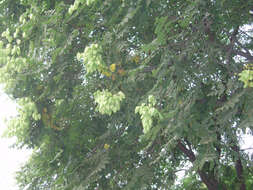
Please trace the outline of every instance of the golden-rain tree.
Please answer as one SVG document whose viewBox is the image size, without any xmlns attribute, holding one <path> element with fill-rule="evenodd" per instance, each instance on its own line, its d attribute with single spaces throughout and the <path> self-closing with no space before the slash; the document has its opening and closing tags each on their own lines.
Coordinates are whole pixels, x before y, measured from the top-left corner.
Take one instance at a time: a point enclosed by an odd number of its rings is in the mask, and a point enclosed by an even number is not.
<svg viewBox="0 0 253 190">
<path fill-rule="evenodd" d="M 27 0 L 2 0 L 0 4 L 0 82 L 4 84 L 6 93 L 20 104 L 18 116 L 10 121 L 6 136 L 17 136 L 17 147 L 26 146 L 34 150 L 32 156 L 17 174 L 17 181 L 21 189 L 35 190 L 42 189 L 66 190 L 71 189 L 193 189 L 223 190 L 236 189 L 244 190 L 253 188 L 253 170 L 250 157 L 240 146 L 241 137 L 247 132 L 252 133 L 252 119 L 253 107 L 252 79 L 253 43 L 252 38 L 253 2 L 248 0 L 222 0 L 218 1 L 206 0 L 155 0 L 43 0 L 39 1 Z M 176 183 L 178 171 L 183 169 L 187 171 L 180 183 Z"/>
</svg>

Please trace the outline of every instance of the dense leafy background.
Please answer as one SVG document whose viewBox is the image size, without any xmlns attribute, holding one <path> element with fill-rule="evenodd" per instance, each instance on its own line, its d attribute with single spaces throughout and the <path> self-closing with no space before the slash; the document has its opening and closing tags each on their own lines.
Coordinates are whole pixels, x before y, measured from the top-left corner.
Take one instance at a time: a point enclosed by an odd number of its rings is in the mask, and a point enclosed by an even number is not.
<svg viewBox="0 0 253 190">
<path fill-rule="evenodd" d="M 2 0 L 0 4 L 0 30 L 1 34 L 0 51 L 0 82 L 4 84 L 6 93 L 19 102 L 19 115 L 9 122 L 9 128 L 5 135 L 17 137 L 16 147 L 28 147 L 34 150 L 32 156 L 17 174 L 17 181 L 21 189 L 33 190 L 112 189 L 207 189 L 211 190 L 224 189 L 253 189 L 253 175 L 252 160 L 239 145 L 242 135 L 246 133 L 252 134 L 253 126 L 253 92 L 252 88 L 253 38 L 252 24 L 253 18 L 253 2 L 249 0 L 222 0 L 218 1 L 204 0 L 155 0 L 43 0 L 39 1 L 27 0 Z M 179 183 L 176 175 L 183 170 L 186 174 Z"/>
</svg>

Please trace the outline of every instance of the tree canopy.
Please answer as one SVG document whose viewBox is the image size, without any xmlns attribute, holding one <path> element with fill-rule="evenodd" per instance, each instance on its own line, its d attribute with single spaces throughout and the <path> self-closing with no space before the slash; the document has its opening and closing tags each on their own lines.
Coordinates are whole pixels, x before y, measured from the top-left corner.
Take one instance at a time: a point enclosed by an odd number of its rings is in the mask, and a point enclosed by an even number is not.
<svg viewBox="0 0 253 190">
<path fill-rule="evenodd" d="M 240 145 L 243 135 L 247 133 L 252 135 L 253 129 L 253 52 L 253 1 L 249 0 L 112 0 L 15 0 L 1 0 L 0 5 L 0 82 L 4 84 L 6 93 L 19 103 L 18 116 L 9 121 L 6 136 L 17 136 L 16 148 L 28 147 L 34 150 L 29 160 L 17 173 L 17 179 L 20 189 L 32 190 L 115 189 L 166 189 L 179 190 L 183 189 L 222 190 L 241 189 L 239 190 L 253 189 L 253 172 L 252 159 Z M 180 181 L 178 175 L 181 170 L 186 172 Z"/>
</svg>

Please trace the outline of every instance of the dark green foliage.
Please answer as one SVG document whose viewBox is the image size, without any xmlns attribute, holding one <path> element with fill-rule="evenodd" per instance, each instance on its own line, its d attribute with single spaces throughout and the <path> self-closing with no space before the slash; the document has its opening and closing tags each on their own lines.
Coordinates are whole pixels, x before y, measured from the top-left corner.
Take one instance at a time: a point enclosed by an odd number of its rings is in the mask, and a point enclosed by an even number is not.
<svg viewBox="0 0 253 190">
<path fill-rule="evenodd" d="M 205 189 L 213 190 L 252 189 L 252 160 L 240 146 L 241 137 L 248 132 L 252 134 L 253 125 L 252 115 L 253 111 L 252 92 L 250 85 L 250 75 L 237 75 L 250 66 L 253 60 L 252 51 L 252 37 L 253 5 L 252 1 L 233 0 L 208 1 L 200 0 L 193 1 L 165 0 L 109 0 L 41 1 L 23 0 L 17 1 L 5 0 L 0 3 L 0 32 L 2 33 L 0 45 L 0 82 L 4 84 L 6 92 L 20 104 L 18 117 L 10 121 L 6 136 L 17 136 L 17 147 L 27 146 L 35 151 L 33 155 L 17 174 L 17 181 L 22 189 L 34 190 L 43 189 L 67 190 L 82 189 Z M 103 106 L 109 109 L 109 115 L 99 113 L 97 106 Z M 177 173 L 182 169 L 186 170 L 186 174 L 181 181 L 177 179 Z M 105 105 L 95 104 L 96 98 L 104 99 Z M 94 96 L 96 91 L 102 92 L 99 98 Z M 109 105 L 110 96 L 116 100 Z M 103 92 L 109 92 L 107 98 L 103 97 Z"/>
</svg>

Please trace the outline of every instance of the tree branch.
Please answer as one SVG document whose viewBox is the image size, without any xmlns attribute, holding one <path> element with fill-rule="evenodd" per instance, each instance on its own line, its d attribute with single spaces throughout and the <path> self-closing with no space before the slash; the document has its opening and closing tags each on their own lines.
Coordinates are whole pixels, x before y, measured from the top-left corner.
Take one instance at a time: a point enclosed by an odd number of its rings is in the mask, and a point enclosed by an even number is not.
<svg viewBox="0 0 253 190">
<path fill-rule="evenodd" d="M 240 149 L 240 151 L 252 150 L 253 148 L 253 147 L 248 147 L 250 148 Z"/>
<path fill-rule="evenodd" d="M 207 186 L 208 190 L 218 190 L 219 188 L 219 182 L 214 178 L 207 175 L 204 171 L 199 170 L 197 171 L 201 179 L 206 186 Z M 177 145 L 180 150 L 187 156 L 192 163 L 196 160 L 196 158 L 193 152 L 193 151 L 190 150 L 186 148 L 184 144 L 180 141 L 182 140 L 177 140 L 178 144 Z M 223 190 L 226 190 L 226 188 L 223 188 Z"/>
<path fill-rule="evenodd" d="M 239 40 L 236 40 L 236 42 L 240 47 L 242 49 L 245 51 L 246 51 L 246 53 L 250 55 L 250 51 L 242 46 L 244 45 L 242 44 L 241 43 Z"/>
<path fill-rule="evenodd" d="M 243 172 L 243 168 L 242 163 L 240 158 L 238 158 L 235 163 L 235 170 L 236 168 L 237 177 L 241 185 L 240 186 L 240 190 L 246 190 L 245 179 L 244 181 Z M 237 156 L 241 155 L 239 153 L 240 150 L 238 146 L 236 145 L 232 147 L 232 151 L 233 150 L 239 155 Z"/>
<path fill-rule="evenodd" d="M 237 50 L 234 50 L 233 53 L 234 53 L 243 57 L 244 57 L 249 61 L 253 61 L 253 56 L 249 53 Z"/>
<path fill-rule="evenodd" d="M 185 144 L 184 146 L 180 140 L 178 140 L 178 144 L 177 145 L 180 150 L 188 157 L 191 162 L 193 162 L 197 159 L 196 158 L 193 152 L 185 147 Z"/>
<path fill-rule="evenodd" d="M 228 62 L 229 63 L 232 58 L 232 52 L 234 51 L 232 51 L 234 47 L 236 40 L 236 35 L 237 35 L 239 30 L 239 26 L 237 26 L 234 30 L 230 37 L 230 44 L 228 45 L 228 49 L 226 54 L 226 58 Z"/>
</svg>

